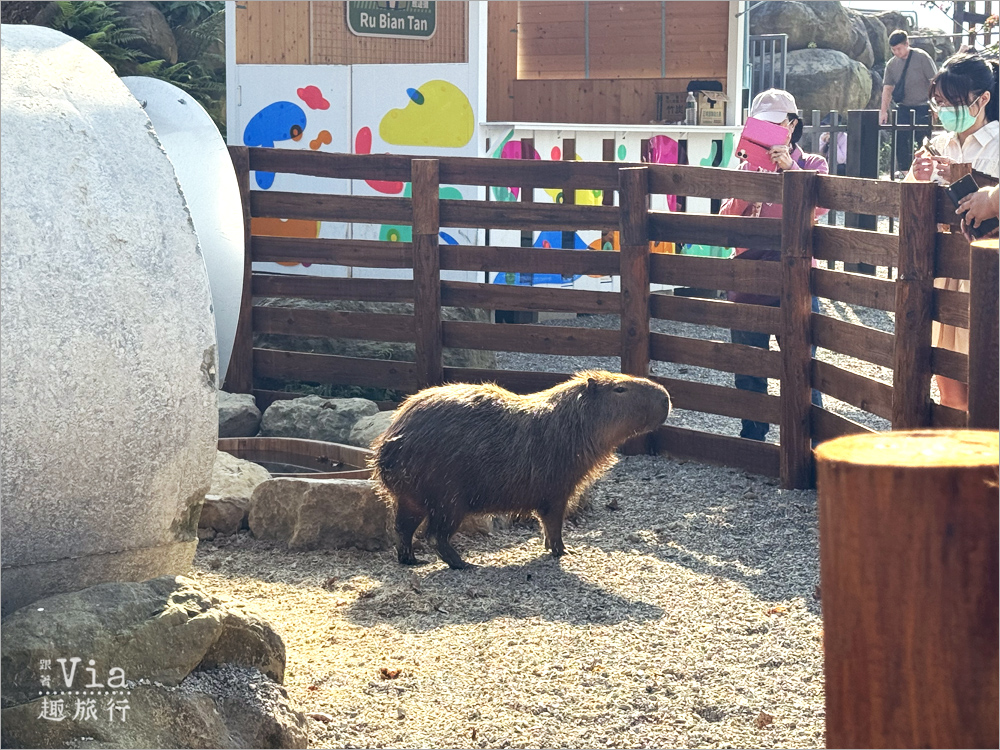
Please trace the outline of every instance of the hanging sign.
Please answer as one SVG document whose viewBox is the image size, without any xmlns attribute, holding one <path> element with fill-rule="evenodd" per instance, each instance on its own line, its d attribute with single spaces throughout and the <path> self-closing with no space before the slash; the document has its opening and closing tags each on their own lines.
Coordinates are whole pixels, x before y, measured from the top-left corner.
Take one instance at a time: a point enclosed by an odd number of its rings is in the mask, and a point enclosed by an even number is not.
<svg viewBox="0 0 1000 750">
<path fill-rule="evenodd" d="M 346 2 L 348 28 L 355 35 L 399 38 L 428 39 L 433 35 L 436 29 L 436 2 L 430 0 L 390 1 L 384 2 Z"/>
</svg>

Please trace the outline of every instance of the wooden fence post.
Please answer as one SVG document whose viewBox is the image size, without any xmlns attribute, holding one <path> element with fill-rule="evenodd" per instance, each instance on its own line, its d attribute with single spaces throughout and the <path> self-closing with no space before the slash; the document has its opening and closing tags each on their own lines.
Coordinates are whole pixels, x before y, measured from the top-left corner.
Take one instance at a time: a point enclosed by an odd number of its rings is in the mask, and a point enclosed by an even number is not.
<svg viewBox="0 0 1000 750">
<path fill-rule="evenodd" d="M 240 308 L 236 332 L 223 390 L 232 393 L 251 393 L 253 388 L 253 377 L 252 268 L 249 150 L 247 146 L 229 146 L 229 152 L 233 162 L 239 188 L 243 213 L 244 235 L 244 273 Z"/>
<path fill-rule="evenodd" d="M 439 162 L 435 159 L 412 159 L 411 164 L 413 278 L 414 282 L 415 358 L 418 387 L 423 388 L 441 384 L 443 380 L 439 232 Z"/>
<path fill-rule="evenodd" d="M 897 430 L 924 427 L 931 425 L 930 396 L 931 366 L 931 326 L 933 303 L 934 260 L 936 237 L 936 200 L 938 187 L 935 183 L 905 182 L 900 185 L 900 207 L 898 265 L 895 302 L 895 346 L 893 384 L 892 429 Z"/>
<path fill-rule="evenodd" d="M 783 198 L 781 263 L 782 285 L 781 295 L 782 331 L 780 344 L 782 363 L 780 395 L 780 470 L 782 486 L 786 488 L 809 488 L 813 482 L 811 440 L 811 378 L 812 366 L 811 343 L 811 290 L 810 277 L 817 191 L 817 174 L 811 171 L 791 170 L 783 173 Z"/>
<path fill-rule="evenodd" d="M 621 373 L 639 377 L 648 377 L 650 357 L 650 308 L 648 202 L 648 167 L 628 167 L 619 169 L 620 279 Z M 629 441 L 622 447 L 626 454 L 648 453 L 651 447 L 650 435 L 645 435 Z"/>
<path fill-rule="evenodd" d="M 1000 316 L 998 309 L 998 277 L 1000 270 L 1000 258 L 997 239 L 973 242 L 971 246 L 970 270 L 969 389 L 968 428 L 997 430 L 1000 422 L 1000 405 L 998 373 Z"/>
<path fill-rule="evenodd" d="M 967 430 L 919 430 L 846 436 L 825 442 L 816 449 L 825 664 L 826 747 L 840 748 L 996 747 L 998 732 L 998 528 L 997 500 L 998 432 Z"/>
</svg>

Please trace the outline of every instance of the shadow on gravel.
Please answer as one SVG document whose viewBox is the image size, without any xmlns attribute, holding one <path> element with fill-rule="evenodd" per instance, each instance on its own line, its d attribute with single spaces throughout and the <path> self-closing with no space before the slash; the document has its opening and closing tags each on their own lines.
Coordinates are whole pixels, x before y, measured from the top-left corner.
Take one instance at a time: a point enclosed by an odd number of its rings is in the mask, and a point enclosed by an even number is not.
<svg viewBox="0 0 1000 750">
<path fill-rule="evenodd" d="M 422 576 L 411 572 L 387 576 L 383 583 L 352 603 L 344 613 L 346 619 L 360 626 L 386 624 L 405 632 L 422 632 L 450 625 L 481 622 L 504 618 L 566 622 L 571 625 L 611 625 L 626 621 L 658 620 L 665 612 L 658 606 L 625 598 L 582 580 L 564 569 L 547 554 L 523 564 L 497 567 L 477 566 L 459 572 L 441 568 Z"/>
<path fill-rule="evenodd" d="M 599 549 L 642 554 L 685 567 L 700 574 L 727 578 L 740 584 L 766 603 L 800 597 L 810 613 L 820 614 L 820 603 L 814 596 L 819 579 L 819 547 L 816 491 L 780 490 L 777 481 L 731 469 L 659 457 L 625 457 L 593 489 L 594 503 L 580 524 L 580 531 L 601 530 L 602 534 L 586 541 Z M 574 544 L 573 534 L 568 534 L 567 546 Z"/>
</svg>

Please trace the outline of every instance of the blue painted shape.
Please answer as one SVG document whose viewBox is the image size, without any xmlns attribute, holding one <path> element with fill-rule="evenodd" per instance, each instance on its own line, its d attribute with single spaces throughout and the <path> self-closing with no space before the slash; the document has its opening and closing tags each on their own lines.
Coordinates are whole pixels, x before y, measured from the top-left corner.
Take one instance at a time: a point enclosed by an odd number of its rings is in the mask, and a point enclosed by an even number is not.
<svg viewBox="0 0 1000 750">
<path fill-rule="evenodd" d="M 526 286 L 533 286 L 545 284 L 554 285 L 570 285 L 581 275 L 564 275 L 552 273 L 499 273 L 492 283 L 503 285 Z M 562 248 L 563 235 L 561 231 L 544 231 L 539 233 L 532 247 L 544 249 L 547 242 L 549 248 Z M 586 244 L 574 231 L 573 240 L 573 249 L 580 250 L 589 250 Z"/>
<path fill-rule="evenodd" d="M 252 117 L 245 128 L 243 137 L 244 145 L 251 147 L 273 147 L 275 142 L 300 139 L 306 127 L 306 116 L 301 107 L 289 101 L 279 101 L 266 106 Z M 257 171 L 254 175 L 259 188 L 266 189 L 271 187 L 275 177 L 274 173 Z"/>
<path fill-rule="evenodd" d="M 418 105 L 422 105 L 424 102 L 424 98 L 421 92 L 413 88 L 407 88 L 406 91 L 407 94 L 412 101 Z"/>
</svg>

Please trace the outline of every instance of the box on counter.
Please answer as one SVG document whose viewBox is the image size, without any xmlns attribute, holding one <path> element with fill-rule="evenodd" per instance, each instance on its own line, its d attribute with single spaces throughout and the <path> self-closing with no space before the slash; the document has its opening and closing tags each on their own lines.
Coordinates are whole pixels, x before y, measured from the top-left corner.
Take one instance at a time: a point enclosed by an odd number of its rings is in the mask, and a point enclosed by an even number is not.
<svg viewBox="0 0 1000 750">
<path fill-rule="evenodd" d="M 667 123 L 672 124 L 684 121 L 687 92 L 655 92 L 657 109 L 656 120 L 661 123 Z"/>
<path fill-rule="evenodd" d="M 720 91 L 700 91 L 694 91 L 697 103 L 697 125 L 726 125 L 726 108 L 728 100 L 725 94 Z"/>
</svg>

